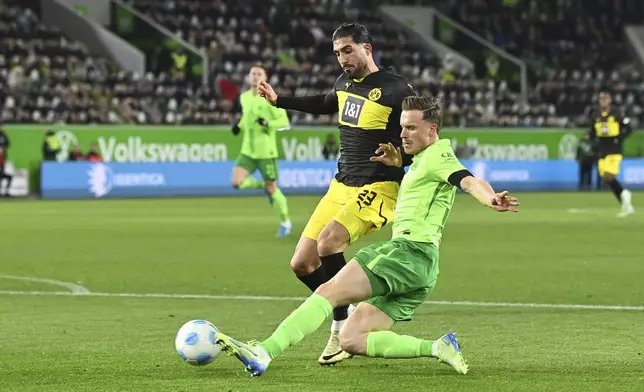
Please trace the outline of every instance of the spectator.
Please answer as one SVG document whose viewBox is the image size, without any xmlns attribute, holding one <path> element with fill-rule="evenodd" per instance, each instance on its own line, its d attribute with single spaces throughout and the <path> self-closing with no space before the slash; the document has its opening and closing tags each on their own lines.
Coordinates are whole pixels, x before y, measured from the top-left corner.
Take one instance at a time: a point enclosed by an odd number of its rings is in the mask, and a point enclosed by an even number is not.
<svg viewBox="0 0 644 392">
<path fill-rule="evenodd" d="M 95 142 L 91 147 L 86 157 L 88 162 L 99 162 L 103 161 L 101 156 L 98 152 L 98 148 Z"/>
<path fill-rule="evenodd" d="M 594 146 L 589 138 L 589 134 L 586 133 L 580 142 L 577 149 L 576 159 L 579 164 L 579 190 L 590 190 L 592 182 L 592 174 L 596 159 L 596 154 Z"/>
<path fill-rule="evenodd" d="M 188 61 L 188 57 L 184 52 L 183 48 L 179 47 L 176 51 L 171 54 L 173 62 L 172 73 L 173 75 L 178 76 L 178 75 L 185 76 L 186 74 L 186 69 Z"/>
<path fill-rule="evenodd" d="M 85 160 L 85 157 L 81 151 L 78 145 L 79 144 L 74 144 L 72 147 L 71 151 L 69 152 L 68 161 L 81 161 Z"/>
<path fill-rule="evenodd" d="M 377 49 L 374 55 L 382 69 L 393 65 L 419 94 L 436 96 L 443 101 L 447 126 L 583 126 L 598 89 L 608 84 L 614 89 L 616 101 L 628 114 L 637 129 L 644 121 L 644 97 L 641 86 L 644 79 L 629 58 L 622 26 L 644 22 L 644 2 L 637 0 L 616 0 L 617 8 L 607 7 L 613 2 L 602 0 L 545 2 L 537 0 L 467 0 L 275 0 L 271 1 L 229 0 L 210 2 L 195 0 L 170 1 L 130 0 L 129 4 L 190 43 L 209 58 L 205 65 L 175 42 L 160 43 L 149 58 L 149 72 L 143 75 L 120 70 L 109 60 L 91 55 L 79 42 L 68 40 L 60 31 L 39 23 L 38 12 L 28 9 L 30 2 L 11 0 L 0 10 L 0 83 L 1 121 L 18 123 L 35 122 L 158 124 L 228 124 L 239 112 L 229 106 L 238 96 L 245 72 L 252 63 L 262 62 L 272 71 L 270 83 L 280 86 L 282 96 L 318 95 L 330 91 L 339 73 L 338 65 L 328 46 L 328 39 L 340 20 L 350 19 L 366 24 L 371 31 Z M 523 60 L 527 66 L 528 106 L 520 105 L 518 68 L 485 45 L 479 45 L 453 28 L 444 28 L 440 39 L 474 61 L 474 70 L 464 69 L 455 57 L 440 55 L 427 50 L 414 36 L 385 21 L 375 9 L 381 2 L 431 5 L 497 46 Z M 336 124 L 336 115 L 314 115 L 292 112 L 292 124 Z M 209 79 L 201 81 L 199 68 L 206 65 Z M 205 89 L 196 88 L 204 82 Z"/>
<path fill-rule="evenodd" d="M 57 156 L 61 151 L 60 143 L 56 137 L 53 130 L 47 130 L 45 134 L 45 139 L 44 139 L 42 148 L 43 154 L 43 161 L 57 161 Z"/>
<path fill-rule="evenodd" d="M 0 196 L 6 197 L 10 196 L 10 190 L 13 176 L 6 172 L 6 154 L 4 148 L 0 147 Z M 5 192 L 2 192 L 2 184 L 3 180 L 6 180 Z"/>
<path fill-rule="evenodd" d="M 327 136 L 326 142 L 323 149 L 322 154 L 326 160 L 336 160 L 338 156 L 339 150 L 339 146 L 335 137 L 332 133 Z"/>
</svg>

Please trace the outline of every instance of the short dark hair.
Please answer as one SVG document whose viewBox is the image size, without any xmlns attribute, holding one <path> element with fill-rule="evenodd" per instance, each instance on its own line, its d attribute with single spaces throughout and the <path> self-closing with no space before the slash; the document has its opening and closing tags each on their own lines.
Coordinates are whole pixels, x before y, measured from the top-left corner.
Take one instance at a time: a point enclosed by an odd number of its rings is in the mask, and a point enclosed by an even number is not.
<svg viewBox="0 0 644 392">
<path fill-rule="evenodd" d="M 351 23 L 344 23 L 339 26 L 334 32 L 332 38 L 333 42 L 334 41 L 341 38 L 351 37 L 353 41 L 357 44 L 368 44 L 373 45 L 372 36 L 364 25 L 357 23 L 353 22 Z"/>
<path fill-rule="evenodd" d="M 249 69 L 249 70 L 253 68 L 258 68 L 262 69 L 266 74 L 267 72 L 267 70 L 265 66 L 261 63 L 253 63 Z"/>
<path fill-rule="evenodd" d="M 403 99 L 402 106 L 402 111 L 409 111 L 418 110 L 423 112 L 422 120 L 429 123 L 433 123 L 437 125 L 437 129 L 440 130 L 442 126 L 442 111 L 440 102 L 441 101 L 433 97 L 421 96 L 409 96 Z"/>
</svg>

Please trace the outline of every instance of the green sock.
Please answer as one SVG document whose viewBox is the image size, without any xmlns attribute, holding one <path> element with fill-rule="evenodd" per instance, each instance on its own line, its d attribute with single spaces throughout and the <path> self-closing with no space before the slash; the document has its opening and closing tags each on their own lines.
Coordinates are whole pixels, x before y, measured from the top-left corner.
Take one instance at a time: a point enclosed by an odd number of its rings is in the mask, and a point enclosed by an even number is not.
<svg viewBox="0 0 644 392">
<path fill-rule="evenodd" d="M 254 177 L 250 176 L 249 176 L 241 182 L 239 186 L 240 191 L 241 190 L 254 189 L 261 189 L 265 187 L 264 182 L 259 180 Z"/>
<path fill-rule="evenodd" d="M 377 357 L 393 359 L 415 358 L 422 357 L 432 357 L 432 347 L 433 341 L 419 339 L 411 336 L 399 335 L 391 331 L 370 332 L 367 337 L 367 356 L 372 357 Z"/>
<path fill-rule="evenodd" d="M 317 330 L 331 314 L 333 309 L 328 300 L 323 297 L 313 293 L 302 305 L 293 312 L 284 320 L 270 337 L 259 345 L 273 358 L 280 354 L 288 347 L 296 344 L 306 336 Z"/>
<path fill-rule="evenodd" d="M 278 214 L 281 223 L 290 222 L 289 216 L 288 205 L 287 200 L 285 196 L 278 187 L 276 190 L 270 197 L 272 200 L 272 204 Z"/>
</svg>

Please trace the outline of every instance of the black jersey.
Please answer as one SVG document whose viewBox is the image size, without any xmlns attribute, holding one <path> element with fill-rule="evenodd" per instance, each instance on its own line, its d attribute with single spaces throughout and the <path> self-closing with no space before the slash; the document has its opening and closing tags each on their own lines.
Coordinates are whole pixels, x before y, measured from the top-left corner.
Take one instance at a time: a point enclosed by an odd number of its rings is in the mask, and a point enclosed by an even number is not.
<svg viewBox="0 0 644 392">
<path fill-rule="evenodd" d="M 589 132 L 591 140 L 595 141 L 599 157 L 602 158 L 608 155 L 616 154 L 621 155 L 623 152 L 623 141 L 632 131 L 628 117 L 623 118 L 612 112 L 601 112 L 594 120 L 591 128 Z"/>
<path fill-rule="evenodd" d="M 336 180 L 348 186 L 361 186 L 376 182 L 390 181 L 401 182 L 405 169 L 387 166 L 382 163 L 369 161 L 381 143 L 391 143 L 398 148 L 402 145 L 400 120 L 402 100 L 408 96 L 417 95 L 409 84 L 400 76 L 381 70 L 370 74 L 361 79 L 353 79 L 344 73 L 338 77 L 331 92 L 323 96 L 295 98 L 278 98 L 277 106 L 288 109 L 294 109 L 312 113 L 329 114 L 337 112 L 340 132 L 340 152 Z M 405 161 L 409 162 L 409 157 L 405 156 Z"/>
</svg>

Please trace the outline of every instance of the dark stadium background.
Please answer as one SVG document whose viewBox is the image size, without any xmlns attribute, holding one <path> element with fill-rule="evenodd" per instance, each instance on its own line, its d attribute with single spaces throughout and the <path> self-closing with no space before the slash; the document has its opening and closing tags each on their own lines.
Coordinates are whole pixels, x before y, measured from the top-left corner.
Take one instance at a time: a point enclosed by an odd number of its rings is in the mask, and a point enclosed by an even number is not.
<svg viewBox="0 0 644 392">
<path fill-rule="evenodd" d="M 642 320 L 644 301 L 640 214 L 617 220 L 618 203 L 595 181 L 592 192 L 577 192 L 576 146 L 597 112 L 597 94 L 601 89 L 612 92 L 614 111 L 630 119 L 635 132 L 625 143 L 624 184 L 633 189 L 644 187 L 644 77 L 644 2 L 637 0 L 126 0 L 0 0 L 0 114 L 8 169 L 14 177 L 10 198 L 0 200 L 0 391 L 389 391 L 412 390 L 461 391 L 636 391 L 644 390 Z M 326 93 L 341 71 L 331 50 L 331 33 L 346 20 L 364 23 L 372 32 L 377 63 L 404 76 L 418 93 L 442 98 L 446 137 L 457 141 L 457 154 L 496 186 L 524 189 L 520 214 L 499 217 L 459 194 L 441 246 L 441 277 L 429 305 L 419 308 L 414 321 L 395 328 L 416 336 L 438 336 L 447 329 L 460 332 L 472 371 L 463 378 L 429 360 L 387 362 L 357 357 L 334 368 L 321 368 L 315 361 L 327 334 L 326 327 L 275 362 L 262 380 L 248 380 L 233 359 L 222 356 L 203 369 L 182 364 L 173 348 L 174 334 L 185 321 L 202 317 L 241 338 L 259 338 L 270 333 L 308 291 L 292 276 L 288 263 L 299 234 L 332 176 L 335 156 L 325 160 L 322 151 L 328 137 L 337 137 L 336 117 L 290 112 L 291 129 L 280 134 L 280 158 L 294 226 L 292 237 L 275 240 L 275 220 L 262 194 L 240 197 L 230 186 L 230 171 L 240 143 L 229 131 L 239 116 L 238 95 L 247 88 L 245 77 L 251 64 L 261 62 L 269 70 L 269 80 L 284 96 Z M 139 180 L 122 171 L 161 170 L 178 162 L 183 177 L 190 177 L 185 160 L 199 167 L 192 198 L 174 198 L 174 189 L 149 188 L 128 194 L 125 182 Z M 62 149 L 41 167 L 48 130 Z M 390 237 L 389 228 L 348 248 L 348 258 L 362 246 Z M 93 162 L 68 162 L 75 143 L 84 158 L 95 144 Z M 71 197 L 100 200 L 38 200 L 51 188 Z M 168 164 L 148 151 L 167 148 Z M 46 168 L 59 173 L 42 189 Z M 644 194 L 633 192 L 636 210 Z M 137 198 L 115 201 L 120 192 Z M 296 195 L 300 186 L 310 195 Z M 187 159 L 177 157 L 185 147 Z"/>
</svg>

